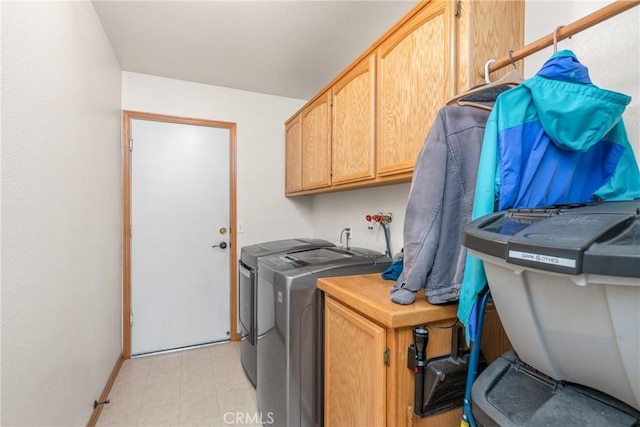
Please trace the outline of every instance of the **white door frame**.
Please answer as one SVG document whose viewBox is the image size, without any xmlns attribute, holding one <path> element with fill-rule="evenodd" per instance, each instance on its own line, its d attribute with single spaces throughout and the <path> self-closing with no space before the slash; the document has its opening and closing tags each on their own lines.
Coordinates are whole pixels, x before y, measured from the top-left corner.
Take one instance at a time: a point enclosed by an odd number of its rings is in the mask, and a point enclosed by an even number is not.
<svg viewBox="0 0 640 427">
<path fill-rule="evenodd" d="M 230 254 L 229 258 L 230 286 L 230 328 L 232 341 L 238 341 L 241 335 L 237 333 L 237 269 L 236 228 L 236 123 L 155 114 L 135 111 L 123 110 L 122 120 L 123 124 L 122 156 L 123 162 L 123 314 L 123 343 L 122 348 L 123 358 L 127 359 L 131 357 L 131 326 L 130 322 L 131 304 L 131 164 L 130 142 L 131 138 L 131 120 L 135 119 L 221 128 L 229 129 L 229 206 L 230 234 L 229 238 Z"/>
</svg>

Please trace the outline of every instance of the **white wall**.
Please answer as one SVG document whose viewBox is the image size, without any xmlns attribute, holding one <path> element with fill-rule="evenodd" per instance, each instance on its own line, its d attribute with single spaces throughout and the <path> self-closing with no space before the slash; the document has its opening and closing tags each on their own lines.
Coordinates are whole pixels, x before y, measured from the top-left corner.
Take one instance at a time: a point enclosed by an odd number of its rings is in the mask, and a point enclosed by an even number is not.
<svg viewBox="0 0 640 427">
<path fill-rule="evenodd" d="M 2 243 L 2 424 L 7 426 L 30 425 L 74 426 L 86 424 L 121 351 L 121 200 L 120 131 L 121 74 L 119 64 L 90 2 L 2 2 Z"/>
<path fill-rule="evenodd" d="M 237 123 L 237 219 L 244 222 L 245 233 L 237 235 L 237 252 L 243 246 L 264 241 L 294 237 L 312 237 L 311 198 L 301 197 L 288 199 L 284 197 L 284 122 L 303 105 L 305 101 L 140 74 L 123 71 L 122 102 L 123 109 L 187 117 L 233 122 Z"/>
<path fill-rule="evenodd" d="M 393 214 L 393 219 L 390 225 L 391 247 L 393 254 L 399 253 L 403 245 L 403 237 L 402 233 L 407 202 L 410 188 L 410 183 L 379 187 L 313 196 L 313 215 L 314 237 L 327 239 L 338 244 L 341 230 L 346 227 L 352 227 L 352 238 L 349 244 L 353 247 L 362 247 L 384 252 L 386 247 L 383 228 L 377 225 L 370 231 L 364 217 L 368 214 L 375 214 L 380 212 Z"/>
<path fill-rule="evenodd" d="M 558 44 L 558 50 L 567 49 L 573 50 L 581 63 L 588 67 L 591 79 L 599 87 L 623 93 L 632 96 L 632 103 L 626 108 L 623 118 L 630 141 L 635 150 L 636 160 L 640 158 L 640 27 L 640 7 L 636 7 L 617 16 L 577 34 L 570 39 L 561 40 Z M 611 3 L 611 1 L 578 0 L 556 1 L 527 0 L 525 7 L 525 43 L 529 43 L 554 31 L 557 26 L 569 24 Z M 525 78 L 535 74 L 553 53 L 553 48 L 549 47 L 525 59 Z"/>
</svg>

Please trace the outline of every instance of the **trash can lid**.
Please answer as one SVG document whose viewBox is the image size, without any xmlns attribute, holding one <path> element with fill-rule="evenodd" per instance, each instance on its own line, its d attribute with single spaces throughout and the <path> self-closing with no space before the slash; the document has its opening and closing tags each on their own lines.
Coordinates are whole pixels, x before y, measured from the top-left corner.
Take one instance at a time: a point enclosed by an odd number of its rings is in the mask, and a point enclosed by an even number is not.
<svg viewBox="0 0 640 427">
<path fill-rule="evenodd" d="M 503 259 L 508 263 L 532 267 L 538 269 L 576 275 L 584 273 L 626 277 L 640 277 L 640 200 L 624 202 L 606 202 L 598 204 L 587 204 L 556 206 L 528 209 L 515 209 L 494 213 L 480 218 L 465 226 L 463 233 L 463 245 L 475 251 Z"/>
</svg>

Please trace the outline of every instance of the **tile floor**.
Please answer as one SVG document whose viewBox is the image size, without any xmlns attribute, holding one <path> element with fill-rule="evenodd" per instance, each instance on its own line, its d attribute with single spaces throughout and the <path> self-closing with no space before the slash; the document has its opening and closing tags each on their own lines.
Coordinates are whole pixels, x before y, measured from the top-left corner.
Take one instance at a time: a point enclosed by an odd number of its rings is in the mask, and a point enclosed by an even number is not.
<svg viewBox="0 0 640 427">
<path fill-rule="evenodd" d="M 104 406 L 96 426 L 225 426 L 230 425 L 259 426 L 255 389 L 251 385 L 245 375 L 240 362 L 240 342 L 219 344 L 183 351 L 130 359 L 125 361 L 116 379 L 109 396 L 110 403 Z"/>
</svg>

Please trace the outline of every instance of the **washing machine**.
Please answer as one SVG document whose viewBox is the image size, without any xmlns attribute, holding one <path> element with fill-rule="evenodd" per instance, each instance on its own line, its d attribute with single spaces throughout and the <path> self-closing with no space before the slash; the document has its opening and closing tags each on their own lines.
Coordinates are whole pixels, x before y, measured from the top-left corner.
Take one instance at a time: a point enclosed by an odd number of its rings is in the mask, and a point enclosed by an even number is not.
<svg viewBox="0 0 640 427">
<path fill-rule="evenodd" d="M 257 375 L 256 371 L 257 367 L 256 348 L 257 333 L 256 284 L 258 261 L 260 257 L 300 250 L 336 246 L 332 243 L 323 239 L 295 238 L 274 241 L 270 241 L 242 247 L 238 268 L 239 316 L 242 339 L 241 346 L 241 360 L 244 371 L 251 383 L 255 388 Z"/>
<path fill-rule="evenodd" d="M 323 427 L 324 349 L 324 295 L 317 287 L 317 279 L 322 277 L 367 274 L 384 271 L 393 261 L 387 256 L 371 250 L 355 248 L 348 250 L 334 247 L 309 250 L 277 255 L 261 258 L 258 263 L 258 310 L 261 314 L 258 320 L 258 333 L 257 350 L 258 354 L 257 399 L 260 412 L 263 417 L 273 421 L 272 426 Z"/>
</svg>

